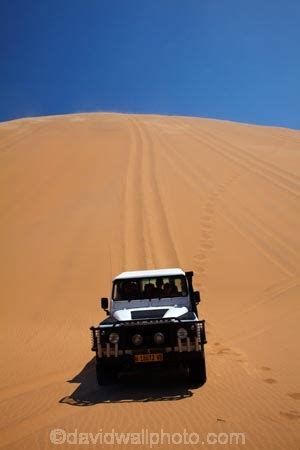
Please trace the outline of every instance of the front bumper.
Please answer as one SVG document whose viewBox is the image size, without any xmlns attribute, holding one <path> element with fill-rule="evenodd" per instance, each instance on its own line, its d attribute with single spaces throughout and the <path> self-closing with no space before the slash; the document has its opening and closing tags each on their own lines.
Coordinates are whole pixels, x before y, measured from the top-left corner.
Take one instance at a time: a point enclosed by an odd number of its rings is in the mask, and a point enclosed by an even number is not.
<svg viewBox="0 0 300 450">
<path fill-rule="evenodd" d="M 187 365 L 192 362 L 200 361 L 204 356 L 202 352 L 198 352 L 194 351 L 189 352 L 183 351 L 185 352 L 173 352 L 163 353 L 163 361 L 155 362 L 135 362 L 134 354 L 124 354 L 117 357 L 107 357 L 97 358 L 97 362 L 101 367 L 112 370 L 117 369 L 119 370 L 122 369 L 142 368 L 149 369 L 165 367 L 177 367 L 181 365 L 183 366 Z"/>
<path fill-rule="evenodd" d="M 151 320 L 135 321 L 119 322 L 113 326 L 110 330 L 117 331 L 120 335 L 120 342 L 114 344 L 109 342 L 103 334 L 103 329 L 100 325 L 95 327 L 91 327 L 92 337 L 92 350 L 96 352 L 97 360 L 107 366 L 117 366 L 132 365 L 140 367 L 143 365 L 149 366 L 160 365 L 177 364 L 181 362 L 186 362 L 203 357 L 204 353 L 204 344 L 206 343 L 205 324 L 205 320 L 189 321 L 182 321 L 178 319 L 168 320 L 163 320 L 158 322 Z M 126 339 L 126 335 L 131 333 L 133 329 L 139 329 L 142 334 L 143 330 L 147 335 L 147 330 L 156 330 L 156 325 L 165 326 L 164 333 L 169 334 L 169 342 L 164 345 L 154 347 L 150 346 L 137 347 L 128 345 L 128 339 Z M 163 354 L 163 362 L 158 362 L 136 363 L 134 359 L 134 355 L 141 354 L 150 354 L 157 353 Z M 189 328 L 192 324 L 194 332 L 188 335 L 184 340 L 177 337 L 177 328 L 183 326 Z"/>
</svg>

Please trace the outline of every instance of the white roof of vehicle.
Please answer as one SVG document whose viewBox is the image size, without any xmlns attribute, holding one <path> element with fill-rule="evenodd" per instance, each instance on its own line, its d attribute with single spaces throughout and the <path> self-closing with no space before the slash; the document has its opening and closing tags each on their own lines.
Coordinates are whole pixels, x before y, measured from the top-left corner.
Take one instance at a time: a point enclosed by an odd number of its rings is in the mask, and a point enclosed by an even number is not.
<svg viewBox="0 0 300 450">
<path fill-rule="evenodd" d="M 113 280 L 122 279 L 140 278 L 149 277 L 168 276 L 181 275 L 185 275 L 185 273 L 182 269 L 178 268 L 168 268 L 166 269 L 145 270 L 137 271 L 133 271 L 123 272 L 118 275 Z"/>
</svg>

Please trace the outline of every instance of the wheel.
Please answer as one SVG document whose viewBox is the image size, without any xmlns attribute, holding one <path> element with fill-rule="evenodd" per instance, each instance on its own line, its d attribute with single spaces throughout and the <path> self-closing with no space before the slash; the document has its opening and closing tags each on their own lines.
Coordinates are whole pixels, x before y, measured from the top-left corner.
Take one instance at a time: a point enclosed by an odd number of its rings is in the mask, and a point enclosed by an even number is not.
<svg viewBox="0 0 300 450">
<path fill-rule="evenodd" d="M 96 374 L 98 383 L 100 386 L 113 384 L 117 382 L 117 375 L 118 375 L 117 371 L 110 369 L 105 368 L 101 365 L 100 364 L 96 364 Z"/>
<path fill-rule="evenodd" d="M 202 355 L 200 360 L 196 360 L 190 363 L 189 366 L 189 381 L 193 384 L 200 386 L 204 385 L 206 381 L 206 368 L 204 354 Z"/>
</svg>

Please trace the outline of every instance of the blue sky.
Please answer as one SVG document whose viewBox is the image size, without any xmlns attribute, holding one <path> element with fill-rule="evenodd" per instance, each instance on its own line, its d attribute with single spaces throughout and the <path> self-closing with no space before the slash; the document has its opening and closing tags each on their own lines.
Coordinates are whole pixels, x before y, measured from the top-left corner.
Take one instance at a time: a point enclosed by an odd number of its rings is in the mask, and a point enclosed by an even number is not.
<svg viewBox="0 0 300 450">
<path fill-rule="evenodd" d="M 76 0 L 0 0 L 0 121 L 21 117 L 78 112 L 105 111 L 186 115 L 224 119 L 251 123 L 300 128 L 300 0 L 292 0 Z"/>
</svg>

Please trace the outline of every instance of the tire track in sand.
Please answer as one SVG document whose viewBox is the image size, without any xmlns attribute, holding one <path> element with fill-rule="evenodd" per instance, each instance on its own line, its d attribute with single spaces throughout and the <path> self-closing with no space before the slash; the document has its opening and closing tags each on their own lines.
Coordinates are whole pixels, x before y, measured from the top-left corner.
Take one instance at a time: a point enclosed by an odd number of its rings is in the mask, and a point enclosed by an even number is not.
<svg viewBox="0 0 300 450">
<path fill-rule="evenodd" d="M 128 118 L 129 148 L 129 156 L 125 179 L 124 194 L 123 219 L 123 256 L 122 261 L 123 269 L 125 270 L 142 268 L 146 264 L 146 259 L 144 232 L 143 205 L 143 201 L 141 189 L 142 165 L 143 150 L 139 143 L 139 135 L 131 120 Z"/>
<path fill-rule="evenodd" d="M 133 117 L 132 122 L 135 128 L 135 135 L 138 143 L 141 147 L 142 155 L 142 178 L 141 182 L 143 205 L 145 238 L 145 246 L 148 265 L 153 263 L 156 266 L 175 266 L 179 265 L 179 259 L 172 235 L 167 214 L 161 193 L 159 187 L 157 172 L 157 154 L 155 154 L 153 138 L 145 125 L 142 129 L 138 120 Z"/>
<path fill-rule="evenodd" d="M 195 192 L 199 198 L 199 202 L 205 206 L 201 208 L 205 211 L 201 214 L 201 222 L 197 238 L 195 236 L 195 252 L 192 257 L 194 261 L 194 273 L 201 275 L 201 289 L 203 294 L 205 291 L 205 277 L 208 269 L 208 264 L 214 250 L 214 232 L 213 219 L 210 208 L 211 197 L 215 194 L 209 194 L 209 202 L 207 199 L 207 190 L 208 186 L 213 186 L 212 180 L 208 178 L 208 174 L 206 170 L 200 170 L 195 179 L 195 173 L 193 165 L 188 163 L 180 151 L 166 139 L 164 139 L 159 128 L 153 126 L 152 122 L 149 127 L 148 123 L 142 124 L 149 128 L 154 128 L 155 134 L 155 139 L 161 148 L 160 154 L 161 160 L 166 162 L 169 175 L 171 170 L 180 183 L 185 183 L 187 188 Z"/>
<path fill-rule="evenodd" d="M 21 143 L 29 137 L 46 127 L 45 123 L 39 124 L 35 123 L 31 123 L 26 126 L 22 129 L 18 129 L 17 133 L 2 139 L 0 143 L 0 154 L 3 160 L 7 155 L 11 157 L 11 151 L 8 150 L 20 151 L 17 144 Z"/>
<path fill-rule="evenodd" d="M 296 250 L 289 245 L 277 232 L 276 229 L 272 229 L 270 225 L 263 222 L 258 215 L 253 214 L 240 200 L 234 197 L 233 199 L 235 207 L 233 209 L 229 203 L 224 210 L 223 217 L 242 230 L 257 243 L 260 243 L 260 247 L 271 256 L 273 260 L 287 272 L 294 277 L 299 271 L 299 257 Z"/>
<path fill-rule="evenodd" d="M 253 151 L 247 150 L 247 148 L 241 146 L 235 143 L 232 143 L 227 139 L 218 135 L 214 135 L 211 131 L 205 130 L 202 128 L 195 127 L 195 132 L 202 136 L 207 137 L 215 145 L 219 143 L 225 148 L 226 148 L 238 157 L 240 157 L 254 165 L 262 169 L 271 175 L 280 178 L 283 182 L 290 183 L 294 189 L 300 189 L 300 177 L 288 171 L 283 169 L 271 161 L 268 161 L 263 158 L 259 158 Z M 297 140 L 291 141 L 297 143 Z"/>
<path fill-rule="evenodd" d="M 276 174 L 266 166 L 263 166 L 259 163 L 257 161 L 255 157 L 249 158 L 249 155 L 246 155 L 244 150 L 228 143 L 221 138 L 211 137 L 208 132 L 202 130 L 197 132 L 191 129 L 186 129 L 185 133 L 190 136 L 195 140 L 201 142 L 201 144 L 224 157 L 224 158 L 233 162 L 248 172 L 250 172 L 262 178 L 276 186 L 288 192 L 297 198 L 299 195 L 299 188 L 297 183 L 291 179 L 287 179 L 283 173 L 278 174 L 279 168 Z"/>
<path fill-rule="evenodd" d="M 161 154 L 163 159 L 167 162 L 167 167 L 172 170 L 180 181 L 185 182 L 188 188 L 195 192 L 199 200 L 199 208 L 201 211 L 200 225 L 197 232 L 197 238 L 195 235 L 195 244 L 193 256 L 194 263 L 193 265 L 195 273 L 200 275 L 201 279 L 201 289 L 204 294 L 205 290 L 205 278 L 207 274 L 209 262 L 215 249 L 215 231 L 214 226 L 215 204 L 218 200 L 219 193 L 224 183 L 220 182 L 216 186 L 205 167 L 201 166 L 196 169 L 194 164 L 190 163 L 188 158 L 174 145 L 162 136 L 161 129 L 154 135 L 162 148 Z M 230 173 L 225 182 L 225 189 L 234 181 L 238 175 Z"/>
<path fill-rule="evenodd" d="M 293 250 L 289 248 L 287 244 L 273 232 L 268 229 L 268 226 L 263 224 L 258 217 L 254 218 L 250 211 L 247 211 L 245 205 L 241 206 L 236 210 L 236 209 L 227 205 L 225 209 L 219 206 L 215 209 L 216 213 L 232 227 L 237 230 L 240 234 L 254 245 L 272 262 L 278 266 L 290 276 L 294 276 L 297 271 L 296 266 L 295 256 L 292 255 Z M 217 153 L 223 153 L 220 149 L 216 150 L 216 145 L 208 144 L 198 136 L 196 135 L 196 140 L 197 140 Z M 228 188 L 228 182 L 218 184 L 218 197 L 222 195 Z M 190 130 L 185 131 L 193 137 L 196 133 Z M 290 253 L 287 258 L 286 254 L 286 250 Z M 250 163 L 247 170 L 251 170 Z M 195 174 L 196 177 L 196 170 L 194 167 Z"/>
</svg>

